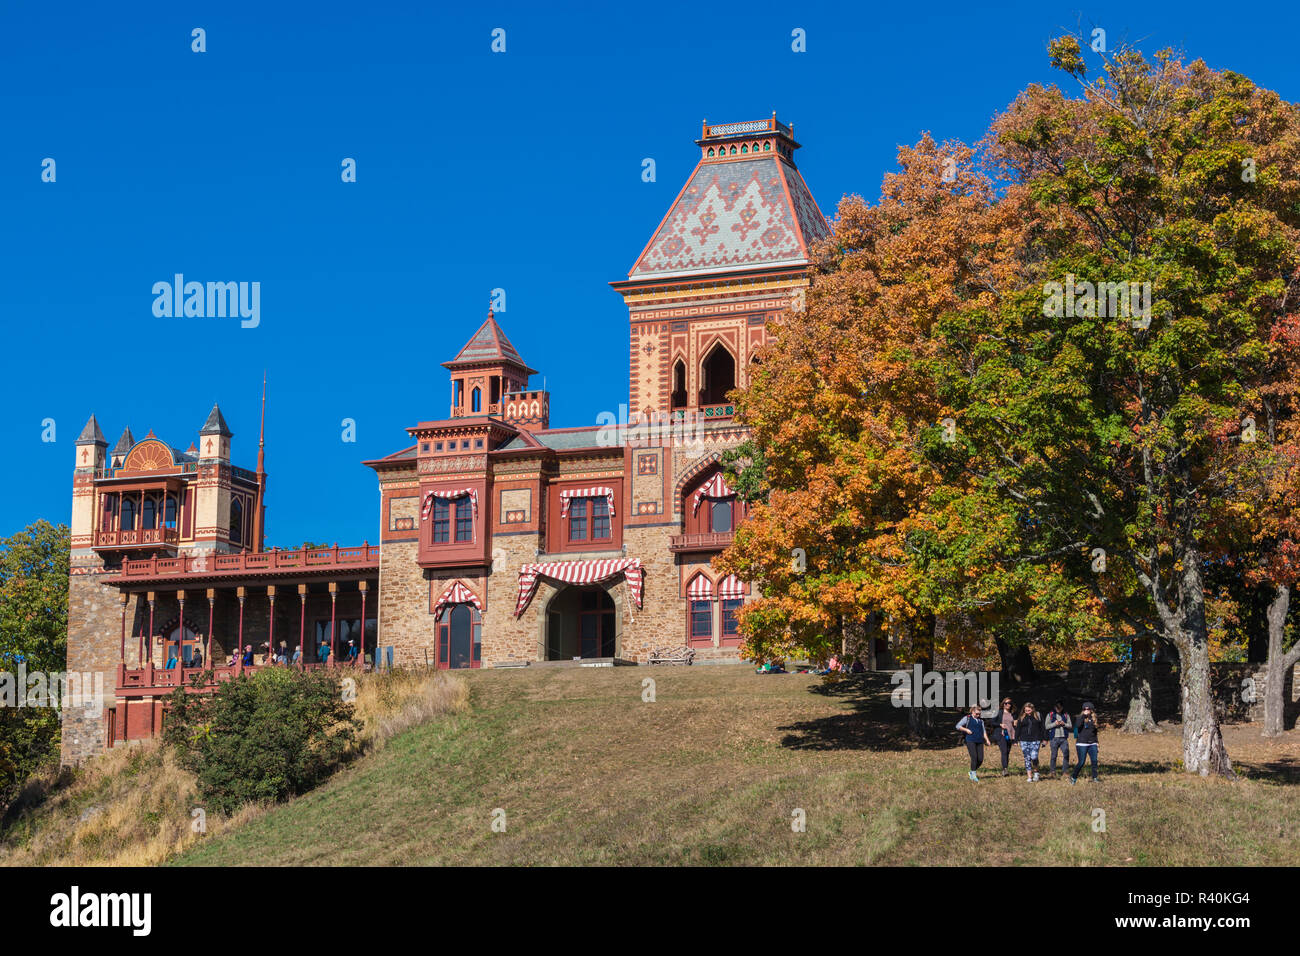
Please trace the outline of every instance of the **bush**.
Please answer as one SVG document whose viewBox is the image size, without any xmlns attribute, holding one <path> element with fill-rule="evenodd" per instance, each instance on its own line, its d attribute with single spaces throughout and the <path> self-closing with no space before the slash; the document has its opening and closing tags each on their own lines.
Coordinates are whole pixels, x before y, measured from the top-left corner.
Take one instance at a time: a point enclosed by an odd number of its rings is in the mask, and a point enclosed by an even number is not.
<svg viewBox="0 0 1300 956">
<path fill-rule="evenodd" d="M 343 701 L 342 680 L 323 671 L 302 672 L 288 668 L 270 668 L 224 682 L 211 695 L 173 692 L 163 737 L 176 752 L 181 766 L 196 773 L 200 794 L 210 808 L 228 813 L 248 802 L 278 801 L 309 790 L 337 769 L 353 750 L 359 728 L 352 705 Z"/>
</svg>

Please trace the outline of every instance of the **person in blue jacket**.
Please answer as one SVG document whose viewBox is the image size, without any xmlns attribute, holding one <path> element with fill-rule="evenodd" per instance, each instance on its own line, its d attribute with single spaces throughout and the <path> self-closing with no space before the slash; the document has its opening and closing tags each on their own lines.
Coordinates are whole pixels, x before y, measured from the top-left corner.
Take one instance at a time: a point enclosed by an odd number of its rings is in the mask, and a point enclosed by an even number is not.
<svg viewBox="0 0 1300 956">
<path fill-rule="evenodd" d="M 1091 779 L 1094 783 L 1099 780 L 1098 771 L 1098 755 L 1099 747 L 1098 734 L 1099 726 L 1092 702 L 1088 701 L 1083 703 L 1080 716 L 1076 719 L 1074 730 L 1076 753 L 1076 765 L 1070 779 L 1071 785 L 1075 784 L 1086 759 L 1091 761 Z"/>
<path fill-rule="evenodd" d="M 967 715 L 958 722 L 955 728 L 963 733 L 970 760 L 969 779 L 978 783 L 977 771 L 982 764 L 984 757 L 984 747 L 991 744 L 978 704 L 972 705 Z"/>
</svg>

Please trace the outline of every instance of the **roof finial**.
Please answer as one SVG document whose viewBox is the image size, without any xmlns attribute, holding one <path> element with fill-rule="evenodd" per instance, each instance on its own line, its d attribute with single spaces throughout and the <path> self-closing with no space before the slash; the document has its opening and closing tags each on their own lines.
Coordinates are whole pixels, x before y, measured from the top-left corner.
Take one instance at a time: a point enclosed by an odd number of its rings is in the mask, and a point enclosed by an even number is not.
<svg viewBox="0 0 1300 956">
<path fill-rule="evenodd" d="M 488 319 L 490 320 L 494 318 L 493 303 L 493 298 L 491 292 L 489 296 L 489 300 Z"/>
</svg>

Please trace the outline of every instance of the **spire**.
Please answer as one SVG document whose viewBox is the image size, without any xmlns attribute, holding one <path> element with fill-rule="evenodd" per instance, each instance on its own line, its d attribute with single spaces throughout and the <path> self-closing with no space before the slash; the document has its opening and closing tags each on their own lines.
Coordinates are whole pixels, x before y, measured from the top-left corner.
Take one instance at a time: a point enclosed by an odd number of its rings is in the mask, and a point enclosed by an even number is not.
<svg viewBox="0 0 1300 956">
<path fill-rule="evenodd" d="M 92 414 L 83 429 L 76 441 L 77 444 L 89 442 L 106 446 L 107 443 L 94 414 Z"/>
<path fill-rule="evenodd" d="M 112 453 L 113 457 L 125 456 L 136 442 L 128 426 L 124 431 L 114 447 Z"/>
<path fill-rule="evenodd" d="M 264 369 L 257 463 L 256 469 L 257 495 L 254 512 L 253 546 L 256 553 L 261 553 L 264 549 L 264 523 L 263 519 L 265 499 L 265 491 L 266 477 L 264 467 L 265 421 L 266 395 L 266 373 Z"/>
<path fill-rule="evenodd" d="M 200 435 L 216 434 L 225 437 L 231 437 L 233 433 L 229 429 L 218 405 L 214 403 L 212 410 L 200 431 Z"/>
</svg>

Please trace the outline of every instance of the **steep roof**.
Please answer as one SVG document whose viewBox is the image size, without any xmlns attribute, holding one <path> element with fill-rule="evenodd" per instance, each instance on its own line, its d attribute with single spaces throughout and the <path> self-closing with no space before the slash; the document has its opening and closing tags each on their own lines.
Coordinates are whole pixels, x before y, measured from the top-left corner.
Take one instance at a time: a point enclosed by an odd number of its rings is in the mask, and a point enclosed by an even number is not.
<svg viewBox="0 0 1300 956">
<path fill-rule="evenodd" d="M 531 374 L 538 374 L 528 366 L 506 336 L 495 319 L 493 313 L 490 309 L 487 318 L 453 360 L 441 364 L 450 369 L 466 365 L 501 363 L 515 365 Z"/>
<path fill-rule="evenodd" d="M 748 150 L 750 137 L 772 137 L 772 133 L 734 133 L 729 129 L 707 127 L 700 145 L 741 143 L 746 152 L 734 155 L 720 151 L 717 157 L 702 156 L 686 185 L 629 273 L 629 279 L 667 277 L 807 263 L 810 244 L 830 234 L 828 223 L 789 156 L 797 146 L 786 133 L 788 129 L 772 119 L 775 140 L 786 155 L 773 151 Z M 736 128 L 758 124 L 731 124 Z"/>
<path fill-rule="evenodd" d="M 113 449 L 112 454 L 115 456 L 127 454 L 135 443 L 135 440 L 128 426 L 124 431 Z"/>
<path fill-rule="evenodd" d="M 213 408 L 200 431 L 200 435 L 213 434 L 218 434 L 224 436 L 229 437 L 233 434 L 229 429 L 225 420 L 217 404 L 215 402 Z"/>
<path fill-rule="evenodd" d="M 98 423 L 96 417 L 92 414 L 76 441 L 77 443 L 86 442 L 93 442 L 106 445 L 107 443 Z"/>
</svg>

